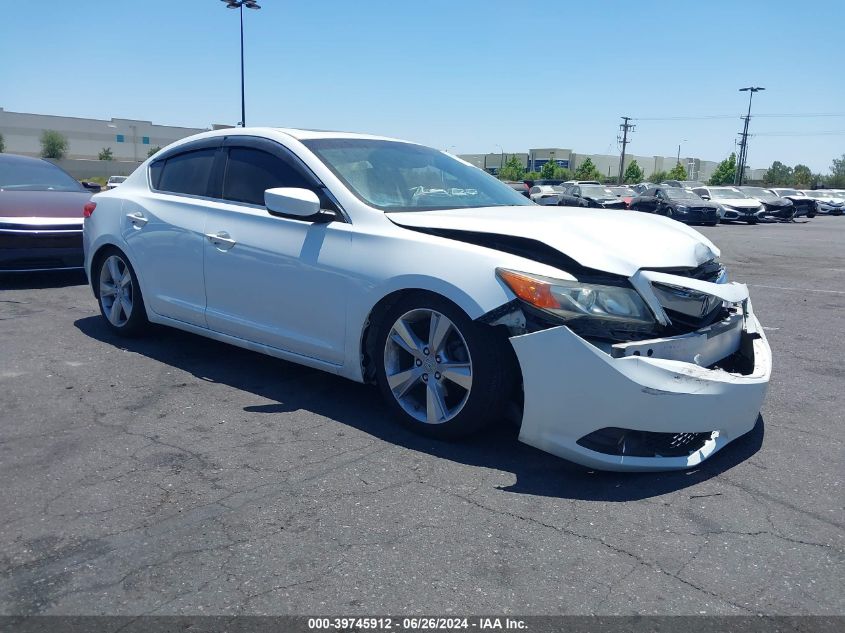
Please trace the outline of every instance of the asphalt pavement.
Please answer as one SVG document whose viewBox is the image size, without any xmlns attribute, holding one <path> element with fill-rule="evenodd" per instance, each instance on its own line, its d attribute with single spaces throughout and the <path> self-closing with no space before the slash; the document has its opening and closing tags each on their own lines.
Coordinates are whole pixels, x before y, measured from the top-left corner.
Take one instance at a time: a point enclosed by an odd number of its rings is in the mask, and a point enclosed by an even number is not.
<svg viewBox="0 0 845 633">
<path fill-rule="evenodd" d="M 146 338 L 128 341 L 112 336 L 100 319 L 95 300 L 80 274 L 42 274 L 0 278 L 0 614 L 632 614 L 845 614 L 843 396 L 845 379 L 845 218 L 822 217 L 796 224 L 719 226 L 703 230 L 721 248 L 733 278 L 747 283 L 774 352 L 774 375 L 757 428 L 694 471 L 656 474 L 595 473 L 516 442 L 517 430 L 504 424 L 464 443 L 448 444 L 414 436 L 391 421 L 374 388 L 174 330 L 159 328 Z"/>
</svg>

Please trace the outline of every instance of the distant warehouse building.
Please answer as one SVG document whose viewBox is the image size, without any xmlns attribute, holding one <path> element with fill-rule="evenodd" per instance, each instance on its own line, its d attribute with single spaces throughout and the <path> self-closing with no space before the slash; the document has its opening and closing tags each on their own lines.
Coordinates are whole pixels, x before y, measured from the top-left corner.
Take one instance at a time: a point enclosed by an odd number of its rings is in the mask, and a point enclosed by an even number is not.
<svg viewBox="0 0 845 633">
<path fill-rule="evenodd" d="M 620 155 L 587 154 L 577 154 L 573 150 L 564 148 L 536 148 L 523 152 L 511 153 L 505 152 L 481 154 L 461 154 L 460 158 L 495 175 L 503 164 L 515 156 L 526 171 L 539 171 L 546 163 L 553 161 L 559 166 L 574 171 L 588 158 L 593 162 L 599 172 L 608 179 L 618 177 Z M 669 171 L 674 168 L 678 160 L 676 156 L 644 156 L 627 154 L 625 160 L 626 168 L 635 160 L 644 173 L 646 181 L 652 174 L 663 171 Z M 681 157 L 680 161 L 687 171 L 688 179 L 706 181 L 712 176 L 718 165 L 718 161 L 707 161 L 693 157 Z M 765 170 L 752 170 L 748 168 L 747 177 L 753 179 L 761 178 Z"/>
<path fill-rule="evenodd" d="M 0 107 L 0 132 L 3 136 L 6 152 L 32 156 L 40 156 L 41 150 L 40 137 L 45 130 L 54 130 L 65 136 L 69 142 L 66 158 L 96 160 L 103 148 L 111 148 L 114 161 L 131 161 L 136 163 L 145 160 L 151 148 L 165 146 L 175 141 L 209 129 L 156 125 L 149 121 L 113 118 L 108 120 L 57 116 L 6 111 Z"/>
</svg>

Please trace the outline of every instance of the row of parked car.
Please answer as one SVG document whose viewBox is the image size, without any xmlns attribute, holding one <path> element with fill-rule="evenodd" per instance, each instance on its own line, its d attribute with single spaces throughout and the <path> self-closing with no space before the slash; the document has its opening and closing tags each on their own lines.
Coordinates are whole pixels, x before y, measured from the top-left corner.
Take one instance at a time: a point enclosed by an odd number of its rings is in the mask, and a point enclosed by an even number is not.
<svg viewBox="0 0 845 633">
<path fill-rule="evenodd" d="M 838 215 L 845 213 L 845 190 L 800 190 L 789 188 L 767 188 L 756 186 L 711 186 L 701 182 L 669 180 L 659 184 L 646 182 L 630 186 L 608 186 L 595 181 L 556 181 L 542 180 L 509 184 L 538 204 L 613 209 L 627 209 L 664 215 L 688 224 L 714 225 L 720 222 L 742 221 L 751 224 L 766 221 L 791 221 L 797 217 L 814 217 L 819 214 Z"/>
</svg>

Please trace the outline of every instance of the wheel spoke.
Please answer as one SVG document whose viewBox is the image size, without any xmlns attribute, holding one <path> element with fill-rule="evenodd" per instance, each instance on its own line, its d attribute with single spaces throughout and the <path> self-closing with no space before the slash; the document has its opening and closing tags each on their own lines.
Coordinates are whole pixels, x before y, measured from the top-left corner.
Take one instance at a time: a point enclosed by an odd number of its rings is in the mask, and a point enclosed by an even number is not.
<svg viewBox="0 0 845 633">
<path fill-rule="evenodd" d="M 432 311 L 430 323 L 428 343 L 432 353 L 439 353 L 453 325 L 451 321 L 443 315 Z"/>
<path fill-rule="evenodd" d="M 397 398 L 403 397 L 420 379 L 420 373 L 416 368 L 412 368 L 386 377 L 388 384 Z"/>
<path fill-rule="evenodd" d="M 128 267 L 126 267 L 123 274 L 120 279 L 119 286 L 122 288 L 128 285 L 131 281 L 131 275 Z"/>
<path fill-rule="evenodd" d="M 394 342 L 412 355 L 416 355 L 420 350 L 422 343 L 407 326 L 407 325 L 402 319 L 398 319 L 394 325 L 392 334 L 397 336 L 390 336 Z"/>
<path fill-rule="evenodd" d="M 128 297 L 124 296 L 120 296 L 120 302 L 125 318 L 127 319 L 130 317 L 132 309 L 132 301 Z"/>
<path fill-rule="evenodd" d="M 108 258 L 107 263 L 109 273 L 111 277 L 112 282 L 116 287 L 120 282 L 121 276 L 122 276 L 119 270 L 117 257 L 113 256 Z"/>
<path fill-rule="evenodd" d="M 427 384 L 426 397 L 426 406 L 427 422 L 435 424 L 448 417 L 442 387 L 435 381 L 431 381 Z"/>
<path fill-rule="evenodd" d="M 100 285 L 100 292 L 101 296 L 105 297 L 109 297 L 113 296 L 117 293 L 117 289 L 111 284 L 103 281 Z"/>
<path fill-rule="evenodd" d="M 119 298 L 115 298 L 109 310 L 109 318 L 110 322 L 114 325 L 118 325 L 120 322 L 121 302 Z"/>
<path fill-rule="evenodd" d="M 468 391 L 472 388 L 472 372 L 470 363 L 463 363 L 455 362 L 453 363 L 445 363 L 441 364 L 441 373 L 444 378 L 458 385 Z"/>
</svg>

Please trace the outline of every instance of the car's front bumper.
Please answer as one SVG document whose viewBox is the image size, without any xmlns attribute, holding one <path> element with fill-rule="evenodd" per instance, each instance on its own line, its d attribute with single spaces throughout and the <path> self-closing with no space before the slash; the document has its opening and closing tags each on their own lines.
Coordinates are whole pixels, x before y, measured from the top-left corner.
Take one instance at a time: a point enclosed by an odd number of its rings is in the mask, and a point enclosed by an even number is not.
<svg viewBox="0 0 845 633">
<path fill-rule="evenodd" d="M 81 222 L 61 222 L 61 220 L 37 218 L 18 219 L 0 218 L 0 272 L 15 272 L 81 268 L 83 264 L 82 231 Z"/>
<path fill-rule="evenodd" d="M 510 338 L 522 371 L 524 394 L 524 409 L 519 439 L 532 446 L 589 467 L 621 471 L 682 469 L 695 466 L 754 427 L 767 389 L 771 371 L 771 353 L 765 334 L 747 301 L 738 347 L 748 361 L 749 371 L 744 374 L 703 367 L 693 362 L 658 357 L 696 356 L 694 348 L 670 353 L 673 339 L 665 339 L 660 351 L 649 358 L 647 353 L 616 358 L 562 326 Z M 708 437 L 698 449 L 682 456 L 635 456 L 602 452 L 585 447 L 578 441 L 597 431 L 610 428 L 666 434 L 705 433 Z M 702 352 L 708 337 L 702 337 Z"/>
<path fill-rule="evenodd" d="M 722 210 L 719 217 L 723 220 L 732 221 L 752 221 L 752 222 L 761 220 L 765 214 L 765 210 L 735 208 L 722 205 Z"/>
</svg>

